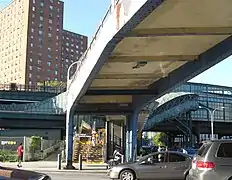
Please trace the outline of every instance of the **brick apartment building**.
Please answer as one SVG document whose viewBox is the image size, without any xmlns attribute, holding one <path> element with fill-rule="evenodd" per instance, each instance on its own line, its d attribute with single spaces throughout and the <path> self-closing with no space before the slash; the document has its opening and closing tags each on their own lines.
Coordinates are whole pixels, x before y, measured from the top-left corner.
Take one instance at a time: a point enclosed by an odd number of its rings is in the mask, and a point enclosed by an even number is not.
<svg viewBox="0 0 232 180">
<path fill-rule="evenodd" d="M 66 81 L 66 75 L 68 67 L 71 63 L 78 60 L 87 48 L 87 37 L 82 35 L 67 31 L 63 29 L 63 20 L 64 2 L 57 0 L 14 0 L 6 7 L 0 11 L 0 84 L 7 84 L 11 83 L 35 85 L 39 82 L 48 81 Z"/>
</svg>

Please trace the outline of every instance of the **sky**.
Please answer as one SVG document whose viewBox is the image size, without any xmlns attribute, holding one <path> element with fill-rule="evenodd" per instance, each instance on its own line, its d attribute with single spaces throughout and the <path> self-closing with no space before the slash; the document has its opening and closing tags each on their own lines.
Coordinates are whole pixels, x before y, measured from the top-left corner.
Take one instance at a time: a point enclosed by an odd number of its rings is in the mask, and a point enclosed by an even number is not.
<svg viewBox="0 0 232 180">
<path fill-rule="evenodd" d="M 88 36 L 90 42 L 92 38 L 99 25 L 101 20 L 104 16 L 110 4 L 111 0 L 63 0 L 64 4 L 64 29 L 65 29 Z M 232 86 L 232 82 L 229 77 L 232 77 L 232 57 L 230 57 L 199 75 L 191 80 L 191 82 L 195 82 L 213 84 L 227 86 Z M 6 6 L 11 0 L 0 0 L 0 9 Z"/>
</svg>

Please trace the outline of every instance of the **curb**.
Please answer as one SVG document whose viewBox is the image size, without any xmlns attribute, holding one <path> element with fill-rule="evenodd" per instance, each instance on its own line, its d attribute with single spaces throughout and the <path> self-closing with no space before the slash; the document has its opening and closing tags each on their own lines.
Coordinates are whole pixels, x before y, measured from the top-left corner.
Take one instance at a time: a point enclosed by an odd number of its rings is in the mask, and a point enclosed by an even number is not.
<svg viewBox="0 0 232 180">
<path fill-rule="evenodd" d="M 105 174 L 106 176 L 107 172 L 105 169 L 105 171 L 101 171 L 87 170 L 77 170 L 79 169 L 75 170 L 50 170 L 46 169 L 48 170 L 36 169 L 26 169 L 24 170 L 36 171 L 46 173 L 61 173 L 66 172 L 80 174 L 94 174 L 98 175 L 96 174 L 102 174 L 100 175 Z"/>
</svg>

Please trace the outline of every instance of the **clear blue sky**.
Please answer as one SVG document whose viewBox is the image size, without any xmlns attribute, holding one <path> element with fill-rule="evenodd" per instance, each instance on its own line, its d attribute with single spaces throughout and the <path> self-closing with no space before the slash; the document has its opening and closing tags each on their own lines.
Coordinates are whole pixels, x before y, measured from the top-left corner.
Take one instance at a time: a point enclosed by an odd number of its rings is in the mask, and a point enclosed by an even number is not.
<svg viewBox="0 0 232 180">
<path fill-rule="evenodd" d="M 64 20 L 64 28 L 71 31 L 72 31 L 89 36 L 89 42 L 92 38 L 92 37 L 105 13 L 111 1 L 112 0 L 63 0 L 65 5 Z M 218 64 L 210 69 L 199 75 L 190 81 L 197 82 L 213 84 L 228 86 L 232 86 L 232 82 L 230 79 L 232 76 L 232 69 L 231 71 L 232 63 L 232 57 L 231 57 Z M 0 8 L 1 8 L 8 4 L 12 0 L 0 0 Z"/>
</svg>

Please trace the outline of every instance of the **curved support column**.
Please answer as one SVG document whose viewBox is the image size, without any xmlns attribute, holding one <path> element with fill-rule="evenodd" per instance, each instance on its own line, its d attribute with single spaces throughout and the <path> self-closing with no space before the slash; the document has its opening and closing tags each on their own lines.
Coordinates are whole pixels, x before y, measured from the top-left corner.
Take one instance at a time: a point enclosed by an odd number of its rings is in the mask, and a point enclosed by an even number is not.
<svg viewBox="0 0 232 180">
<path fill-rule="evenodd" d="M 137 135 L 138 123 L 138 119 L 139 111 L 137 110 L 135 111 L 134 111 L 132 115 L 128 116 L 127 121 L 127 125 L 126 123 L 127 128 L 126 133 L 126 161 L 132 161 L 136 159 L 137 149 Z"/>
<path fill-rule="evenodd" d="M 72 111 L 70 110 L 72 109 L 67 109 L 66 116 L 66 164 L 65 169 L 75 169 L 75 167 L 73 165 L 73 137 L 74 131 L 73 133 L 74 127 L 74 122 L 73 124 L 74 119 L 74 115 Z"/>
</svg>

